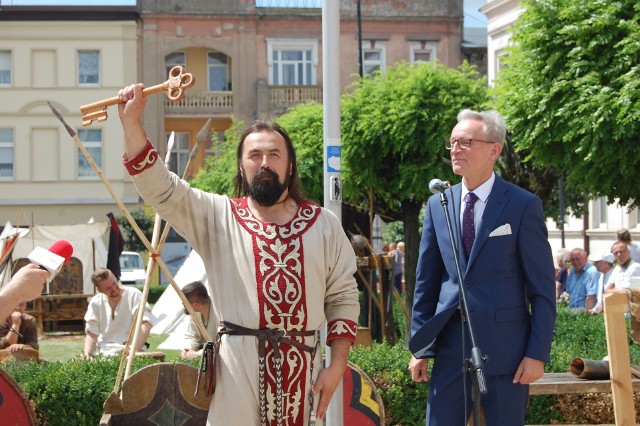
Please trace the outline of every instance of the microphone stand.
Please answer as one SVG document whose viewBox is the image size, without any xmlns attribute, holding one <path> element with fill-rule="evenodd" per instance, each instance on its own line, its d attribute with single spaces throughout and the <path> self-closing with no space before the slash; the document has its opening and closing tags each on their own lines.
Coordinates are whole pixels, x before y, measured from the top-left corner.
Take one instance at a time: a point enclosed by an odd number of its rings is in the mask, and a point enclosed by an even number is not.
<svg viewBox="0 0 640 426">
<path fill-rule="evenodd" d="M 474 425 L 480 425 L 480 395 L 487 393 L 486 381 L 484 374 L 484 365 L 488 360 L 488 356 L 483 356 L 481 350 L 477 347 L 467 303 L 465 286 L 460 264 L 458 251 L 457 251 L 452 229 L 451 221 L 447 205 L 449 203 L 443 189 L 440 193 L 441 203 L 443 207 L 453 253 L 459 285 L 459 290 L 461 298 L 460 305 L 461 320 L 466 323 L 472 347 L 470 358 L 465 359 L 463 371 L 471 373 L 472 383 L 472 398 L 474 406 Z"/>
</svg>

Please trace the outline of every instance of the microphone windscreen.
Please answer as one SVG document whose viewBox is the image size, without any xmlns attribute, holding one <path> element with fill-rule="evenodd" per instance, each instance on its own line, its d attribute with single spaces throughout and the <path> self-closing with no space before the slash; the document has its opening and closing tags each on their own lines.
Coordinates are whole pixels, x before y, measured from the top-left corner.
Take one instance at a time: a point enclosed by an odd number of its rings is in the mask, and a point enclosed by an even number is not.
<svg viewBox="0 0 640 426">
<path fill-rule="evenodd" d="M 68 241 L 64 240 L 59 240 L 52 244 L 47 250 L 65 259 L 64 263 L 66 264 L 72 255 L 73 253 L 73 247 Z"/>
</svg>

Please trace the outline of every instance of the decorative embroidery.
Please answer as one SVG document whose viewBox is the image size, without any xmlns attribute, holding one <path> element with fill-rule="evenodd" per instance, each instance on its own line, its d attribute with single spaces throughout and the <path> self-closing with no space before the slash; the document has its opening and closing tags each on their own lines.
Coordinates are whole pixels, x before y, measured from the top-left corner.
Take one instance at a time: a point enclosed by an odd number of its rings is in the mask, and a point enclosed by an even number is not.
<svg viewBox="0 0 640 426">
<path fill-rule="evenodd" d="M 355 344 L 355 338 L 357 331 L 357 323 L 349 320 L 336 320 L 329 322 L 328 328 L 327 343 L 333 339 L 338 338 L 346 338 L 350 340 Z"/>
<path fill-rule="evenodd" d="M 138 174 L 150 167 L 156 162 L 159 157 L 157 152 L 149 140 L 147 140 L 147 143 L 143 150 L 131 160 L 128 160 L 124 154 L 122 160 L 131 177 Z"/>
<path fill-rule="evenodd" d="M 249 210 L 246 198 L 231 200 L 231 206 L 237 221 L 252 235 L 255 260 L 258 301 L 260 316 L 259 328 L 276 328 L 288 330 L 305 330 L 307 323 L 307 308 L 305 304 L 304 260 L 304 251 L 302 245 L 302 236 L 314 223 L 321 211 L 319 206 L 309 202 L 301 203 L 295 216 L 288 224 L 282 225 L 261 222 Z M 269 425 L 278 425 L 278 413 L 282 413 L 282 424 L 289 426 L 302 426 L 303 420 L 304 397 L 307 393 L 306 384 L 310 355 L 290 345 L 280 344 L 282 353 L 281 366 L 282 377 L 278 377 L 273 366 L 273 349 L 269 345 L 266 364 L 268 370 L 264 372 L 267 408 L 266 416 Z M 281 382 L 282 396 L 277 398 L 277 382 Z M 303 337 L 295 337 L 298 341 L 305 342 Z M 282 406 L 278 406 L 278 401 L 282 401 Z"/>
</svg>

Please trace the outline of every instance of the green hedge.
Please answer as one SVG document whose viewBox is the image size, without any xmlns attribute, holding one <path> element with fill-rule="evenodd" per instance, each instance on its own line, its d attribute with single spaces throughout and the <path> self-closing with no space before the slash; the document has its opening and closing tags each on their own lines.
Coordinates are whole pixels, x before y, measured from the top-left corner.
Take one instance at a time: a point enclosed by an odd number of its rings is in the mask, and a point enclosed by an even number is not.
<svg viewBox="0 0 640 426">
<path fill-rule="evenodd" d="M 4 368 L 15 379 L 34 402 L 40 422 L 52 426 L 61 425 L 96 425 L 102 414 L 102 405 L 113 389 L 120 358 L 100 359 L 93 361 L 75 360 L 64 362 L 5 364 Z M 350 360 L 364 371 L 375 383 L 385 406 L 387 425 L 424 425 L 428 384 L 412 382 L 407 367 L 411 356 L 403 343 L 392 347 L 386 344 L 374 344 L 373 348 L 355 348 L 351 351 Z M 550 362 L 546 367 L 546 372 L 567 372 L 572 358 L 579 357 L 601 360 L 607 353 L 603 316 L 576 314 L 560 307 L 555 330 Z M 557 396 L 533 396 L 526 420 L 526 424 L 541 424 L 562 423 L 564 419 L 553 406 L 557 403 Z M 631 359 L 637 364 L 640 359 L 640 347 L 630 342 Z M 137 358 L 133 366 L 134 372 L 151 363 L 151 359 Z"/>
</svg>

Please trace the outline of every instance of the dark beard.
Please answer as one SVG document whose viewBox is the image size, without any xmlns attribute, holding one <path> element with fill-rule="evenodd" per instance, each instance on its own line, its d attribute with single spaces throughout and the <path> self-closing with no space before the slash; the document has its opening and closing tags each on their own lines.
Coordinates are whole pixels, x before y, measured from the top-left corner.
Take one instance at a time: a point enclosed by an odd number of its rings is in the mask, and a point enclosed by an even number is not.
<svg viewBox="0 0 640 426">
<path fill-rule="evenodd" d="M 279 177 L 273 170 L 267 169 L 259 169 L 254 175 L 252 184 L 249 184 L 245 176 L 242 177 L 242 185 L 245 194 L 249 196 L 260 205 L 265 206 L 272 206 L 279 200 L 286 188 L 286 180 L 284 184 L 279 182 Z M 265 175 L 270 178 L 265 179 Z"/>
</svg>

